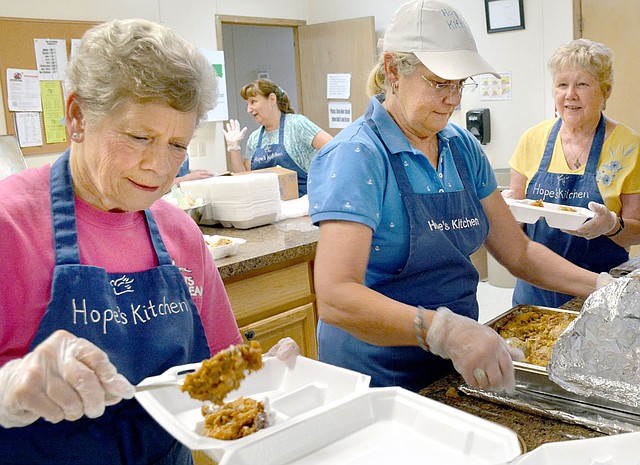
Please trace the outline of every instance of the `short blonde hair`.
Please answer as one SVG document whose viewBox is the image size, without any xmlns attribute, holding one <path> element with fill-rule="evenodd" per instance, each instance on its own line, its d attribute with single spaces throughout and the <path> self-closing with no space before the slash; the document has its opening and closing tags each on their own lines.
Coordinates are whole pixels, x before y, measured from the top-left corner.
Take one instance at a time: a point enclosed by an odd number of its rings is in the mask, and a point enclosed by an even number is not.
<svg viewBox="0 0 640 465">
<path fill-rule="evenodd" d="M 165 26 L 142 19 L 115 20 L 97 25 L 85 33 L 67 71 L 68 90 L 76 93 L 85 118 L 96 120 L 107 116 L 125 101 L 162 103 L 181 112 L 196 112 L 200 122 L 214 106 L 217 98 L 217 82 L 211 66 L 197 48 Z"/>
<path fill-rule="evenodd" d="M 613 54 L 610 48 L 601 43 L 586 39 L 581 38 L 573 41 L 557 49 L 551 58 L 548 64 L 548 68 L 551 73 L 554 81 L 557 73 L 565 69 L 581 69 L 588 73 L 597 79 L 600 85 L 603 94 L 607 95 L 612 89 L 614 81 L 613 58 Z"/>
</svg>

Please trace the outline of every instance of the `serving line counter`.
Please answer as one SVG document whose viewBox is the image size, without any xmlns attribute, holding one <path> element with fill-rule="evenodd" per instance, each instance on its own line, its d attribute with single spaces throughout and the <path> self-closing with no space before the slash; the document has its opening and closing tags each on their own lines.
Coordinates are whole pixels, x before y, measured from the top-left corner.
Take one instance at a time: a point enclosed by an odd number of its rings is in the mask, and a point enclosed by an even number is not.
<svg viewBox="0 0 640 465">
<path fill-rule="evenodd" d="M 316 326 L 317 316 L 313 286 L 313 263 L 319 231 L 312 226 L 308 217 L 301 217 L 251 229 L 240 229 L 200 226 L 204 234 L 219 235 L 241 238 L 247 241 L 239 247 L 237 254 L 216 260 L 217 265 L 226 286 L 241 331 L 246 339 L 253 338 L 260 339 L 264 346 L 268 347 L 284 336 L 291 336 L 301 345 L 303 354 L 312 358 L 317 358 Z M 605 434 L 586 427 L 514 408 L 465 394 L 458 388 L 465 383 L 457 373 L 453 373 L 421 390 L 420 394 L 456 408 L 507 427 L 516 432 L 521 439 L 524 451 L 529 451 L 550 442 L 601 437 Z M 580 310 L 583 300 L 574 299 L 562 307 L 571 310 Z M 628 264 L 633 268 L 637 268 L 633 262 Z"/>
</svg>

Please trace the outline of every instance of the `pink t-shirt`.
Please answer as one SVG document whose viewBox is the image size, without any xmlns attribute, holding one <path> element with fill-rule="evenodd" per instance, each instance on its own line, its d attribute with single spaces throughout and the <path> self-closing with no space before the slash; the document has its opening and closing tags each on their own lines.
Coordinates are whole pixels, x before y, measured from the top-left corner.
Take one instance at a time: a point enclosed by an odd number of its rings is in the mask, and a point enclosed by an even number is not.
<svg viewBox="0 0 640 465">
<path fill-rule="evenodd" d="M 27 170 L 0 181 L 0 331 L 0 366 L 12 359 L 26 355 L 50 299 L 54 262 L 49 186 L 50 166 Z M 242 341 L 223 283 L 198 227 L 184 212 L 160 199 L 151 208 L 169 254 L 181 271 L 200 314 L 210 349 L 212 354 Z M 98 266 L 114 273 L 142 271 L 158 265 L 142 212 L 124 213 L 110 213 L 99 210 L 76 197 L 75 201 L 80 259 L 82 264 Z"/>
</svg>

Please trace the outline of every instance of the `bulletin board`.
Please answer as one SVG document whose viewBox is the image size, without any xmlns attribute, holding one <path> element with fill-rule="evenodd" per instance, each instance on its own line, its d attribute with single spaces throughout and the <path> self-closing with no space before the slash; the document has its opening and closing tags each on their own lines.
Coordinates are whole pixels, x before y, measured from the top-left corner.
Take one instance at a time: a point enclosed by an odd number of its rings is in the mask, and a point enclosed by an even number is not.
<svg viewBox="0 0 640 465">
<path fill-rule="evenodd" d="M 67 54 L 70 58 L 71 46 L 71 39 L 80 39 L 86 30 L 100 23 L 98 22 L 31 19 L 0 17 L 0 70 L 4 110 L 8 133 L 16 135 L 13 112 L 10 113 L 7 98 L 7 68 L 14 68 L 36 70 L 36 59 L 34 49 L 34 39 L 66 39 Z M 43 124 L 43 139 L 44 145 L 40 146 L 22 148 L 23 155 L 30 155 L 65 151 L 70 142 L 46 144 Z"/>
</svg>

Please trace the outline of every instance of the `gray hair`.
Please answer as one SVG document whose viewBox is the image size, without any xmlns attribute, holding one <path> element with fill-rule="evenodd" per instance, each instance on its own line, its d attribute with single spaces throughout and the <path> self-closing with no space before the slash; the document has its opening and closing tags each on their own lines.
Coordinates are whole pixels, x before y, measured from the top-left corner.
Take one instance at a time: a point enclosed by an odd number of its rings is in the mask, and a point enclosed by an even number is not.
<svg viewBox="0 0 640 465">
<path fill-rule="evenodd" d="M 385 54 L 392 54 L 391 65 L 397 68 L 399 75 L 408 76 L 414 73 L 416 69 L 421 63 L 415 54 L 402 52 L 386 52 L 381 54 L 378 61 L 371 71 L 368 78 L 366 87 L 367 95 L 371 97 L 378 94 L 386 94 L 389 88 L 386 78 L 384 67 L 384 60 Z"/>
<path fill-rule="evenodd" d="M 610 48 L 601 43 L 581 38 L 562 46 L 555 51 L 548 64 L 548 68 L 555 81 L 556 74 L 564 69 L 581 69 L 593 76 L 598 80 L 603 94 L 607 95 L 612 89 L 614 80 L 613 59 L 613 54 Z"/>
<path fill-rule="evenodd" d="M 141 19 L 115 20 L 97 25 L 85 33 L 67 71 L 68 90 L 76 93 L 85 118 L 99 119 L 108 115 L 125 101 L 162 103 L 181 112 L 196 112 L 200 122 L 215 105 L 217 97 L 217 82 L 211 66 L 198 49 L 164 25 Z"/>
</svg>

